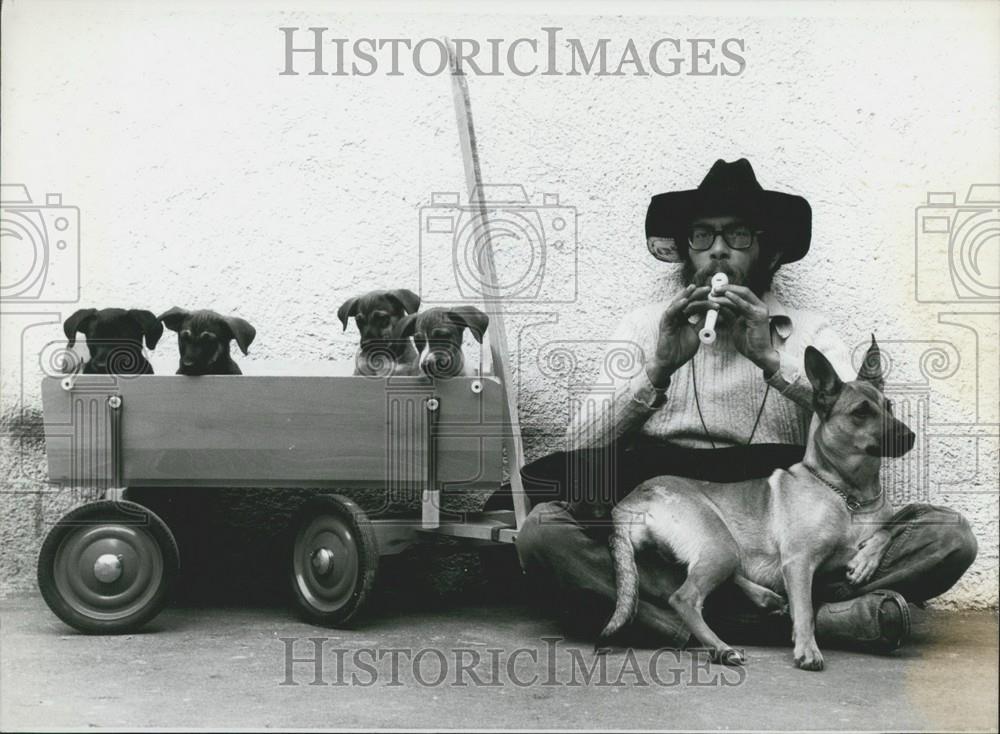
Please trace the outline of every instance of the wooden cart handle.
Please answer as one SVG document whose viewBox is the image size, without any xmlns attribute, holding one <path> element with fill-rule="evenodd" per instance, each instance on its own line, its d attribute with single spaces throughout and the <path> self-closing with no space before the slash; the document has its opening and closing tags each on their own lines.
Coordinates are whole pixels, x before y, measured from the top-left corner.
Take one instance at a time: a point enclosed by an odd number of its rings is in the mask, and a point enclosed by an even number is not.
<svg viewBox="0 0 1000 734">
<path fill-rule="evenodd" d="M 508 430 L 505 438 L 516 523 L 519 530 L 529 510 L 528 501 L 523 491 L 520 471 L 524 464 L 524 457 L 517 405 L 510 388 L 511 384 L 506 334 L 504 325 L 501 292 L 498 286 L 485 198 L 474 194 L 482 190 L 482 174 L 466 76 L 460 72 L 455 48 L 450 39 L 444 38 L 448 50 L 455 108 L 466 183 L 471 203 L 476 206 L 472 215 L 478 219 L 478 231 L 486 232 L 481 260 L 484 279 L 484 309 L 490 319 L 490 327 L 487 332 L 490 342 L 493 371 L 500 381 L 504 397 L 505 415 Z"/>
</svg>

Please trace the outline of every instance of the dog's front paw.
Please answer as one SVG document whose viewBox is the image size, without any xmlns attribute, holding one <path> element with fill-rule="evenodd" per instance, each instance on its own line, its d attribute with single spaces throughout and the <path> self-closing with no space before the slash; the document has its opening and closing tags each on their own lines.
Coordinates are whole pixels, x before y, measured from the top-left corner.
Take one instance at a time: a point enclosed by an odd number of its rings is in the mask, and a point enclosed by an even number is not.
<svg viewBox="0 0 1000 734">
<path fill-rule="evenodd" d="M 788 609 L 788 602 L 786 598 L 770 590 L 766 589 L 764 591 L 756 601 L 757 605 L 764 611 L 779 611 L 787 613 Z"/>
<path fill-rule="evenodd" d="M 867 560 L 863 560 L 856 562 L 852 562 L 848 567 L 846 576 L 849 583 L 853 585 L 861 585 L 870 578 L 878 564 Z"/>
<path fill-rule="evenodd" d="M 796 643 L 794 650 L 794 660 L 796 667 L 804 670 L 817 671 L 823 670 L 824 664 L 823 657 L 814 639 L 807 643 L 803 644 Z"/>
<path fill-rule="evenodd" d="M 859 585 L 867 581 L 874 573 L 881 561 L 881 553 L 868 551 L 867 549 L 861 549 L 847 565 L 846 576 L 848 581 L 854 585 Z"/>
<path fill-rule="evenodd" d="M 846 578 L 851 584 L 859 585 L 870 579 L 880 564 L 891 539 L 885 531 L 880 530 L 860 544 L 854 557 L 848 562 L 846 570 Z"/>
<path fill-rule="evenodd" d="M 717 652 L 714 659 L 720 664 L 732 666 L 741 666 L 746 663 L 746 659 L 742 653 L 732 648 L 726 648 Z"/>
</svg>

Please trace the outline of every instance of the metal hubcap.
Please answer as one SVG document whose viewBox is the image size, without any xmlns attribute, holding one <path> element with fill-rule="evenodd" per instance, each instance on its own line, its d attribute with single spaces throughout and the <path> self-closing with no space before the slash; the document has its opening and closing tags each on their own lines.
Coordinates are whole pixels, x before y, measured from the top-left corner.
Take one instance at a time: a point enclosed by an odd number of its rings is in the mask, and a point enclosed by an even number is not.
<svg viewBox="0 0 1000 734">
<path fill-rule="evenodd" d="M 318 612 L 327 613 L 336 611 L 349 603 L 354 593 L 360 571 L 360 565 L 355 537 L 345 519 L 333 514 L 318 516 L 306 522 L 298 532 L 293 553 L 293 571 L 296 585 L 309 606 Z"/>
<path fill-rule="evenodd" d="M 333 567 L 334 556 L 333 551 L 326 547 L 322 547 L 315 550 L 311 559 L 312 567 L 317 575 L 325 575 L 331 571 Z"/>
<path fill-rule="evenodd" d="M 92 619 L 109 621 L 124 618 L 139 611 L 148 604 L 162 584 L 165 572 L 164 556 L 156 540 L 146 528 L 113 522 L 74 528 L 61 543 L 54 562 L 53 572 L 56 588 L 63 601 L 75 611 Z"/>
<path fill-rule="evenodd" d="M 104 583 L 112 583 L 116 581 L 121 577 L 123 570 L 122 564 L 123 556 L 107 553 L 98 557 L 94 564 L 94 574 L 97 579 Z"/>
</svg>

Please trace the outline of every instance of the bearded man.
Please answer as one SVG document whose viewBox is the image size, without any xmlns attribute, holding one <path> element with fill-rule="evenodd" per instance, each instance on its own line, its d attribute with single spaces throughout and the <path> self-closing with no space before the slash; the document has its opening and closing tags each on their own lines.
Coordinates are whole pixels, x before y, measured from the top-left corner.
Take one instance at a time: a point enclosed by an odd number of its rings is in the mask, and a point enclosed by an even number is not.
<svg viewBox="0 0 1000 734">
<path fill-rule="evenodd" d="M 724 483 L 759 478 L 802 460 L 812 413 L 812 389 L 804 370 L 804 351 L 810 344 L 822 352 L 845 381 L 855 377 L 847 347 L 822 315 L 781 305 L 769 289 L 777 268 L 800 259 L 809 251 L 812 209 L 803 197 L 762 189 L 748 160 L 716 162 L 698 188 L 653 196 L 646 218 L 647 249 L 660 261 L 683 263 L 686 286 L 667 302 L 638 307 L 623 318 L 611 338 L 600 379 L 577 410 L 566 431 L 567 450 L 537 460 L 521 470 L 526 492 L 535 504 L 515 542 L 525 574 L 580 632 L 595 633 L 609 616 L 616 596 L 613 569 L 607 542 L 607 509 L 644 479 L 667 474 Z M 880 566 L 862 587 L 850 584 L 845 569 L 816 580 L 817 610 L 817 639 L 822 643 L 862 642 L 882 650 L 898 648 L 909 632 L 908 602 L 922 602 L 949 589 L 973 562 L 978 546 L 966 520 L 952 510 L 928 505 L 908 505 L 892 519 L 907 528 L 895 534 Z M 690 633 L 666 601 L 683 580 L 683 570 L 661 558 L 639 556 L 640 599 L 633 629 L 652 634 L 655 645 L 685 646 Z M 787 615 L 763 617 L 733 588 L 722 588 L 706 602 L 705 617 L 712 627 L 738 639 L 743 631 L 787 633 Z M 697 333 L 709 308 L 718 310 L 717 340 L 702 346 Z M 730 282 L 710 301 L 708 280 L 721 271 Z M 617 375 L 612 368 L 625 362 L 637 368 Z"/>
</svg>

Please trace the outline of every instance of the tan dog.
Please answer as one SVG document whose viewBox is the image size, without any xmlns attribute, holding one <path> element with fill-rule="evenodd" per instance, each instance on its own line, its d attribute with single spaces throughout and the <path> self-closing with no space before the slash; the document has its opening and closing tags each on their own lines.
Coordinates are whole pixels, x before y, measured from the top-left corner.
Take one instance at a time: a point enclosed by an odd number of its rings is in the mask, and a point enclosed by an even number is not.
<svg viewBox="0 0 1000 734">
<path fill-rule="evenodd" d="M 894 510 L 882 496 L 879 475 L 882 457 L 903 456 L 914 444 L 914 433 L 892 415 L 892 405 L 883 397 L 879 350 L 873 338 L 857 380 L 844 384 L 821 352 L 809 346 L 805 354 L 806 373 L 814 389 L 814 413 L 804 460 L 786 470 L 776 470 L 769 479 L 723 484 L 663 476 L 644 481 L 611 511 L 614 525 L 611 541 L 617 584 L 617 608 L 600 637 L 606 641 L 634 616 L 637 603 L 637 573 L 634 552 L 649 547 L 688 566 L 687 579 L 668 600 L 694 635 L 723 664 L 743 664 L 743 657 L 709 629 L 702 615 L 702 605 L 709 593 L 730 578 L 762 609 L 782 608 L 787 595 L 792 618 L 795 665 L 806 670 L 822 670 L 824 660 L 815 640 L 812 588 L 816 571 L 847 566 L 849 582 L 860 585 L 874 573 L 898 527 L 881 528 Z"/>
</svg>

